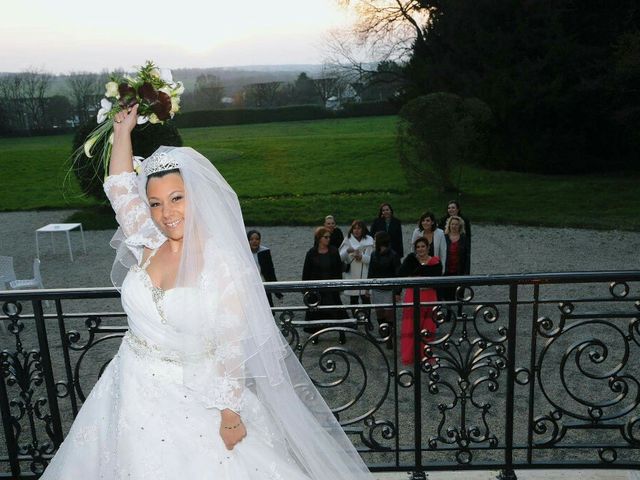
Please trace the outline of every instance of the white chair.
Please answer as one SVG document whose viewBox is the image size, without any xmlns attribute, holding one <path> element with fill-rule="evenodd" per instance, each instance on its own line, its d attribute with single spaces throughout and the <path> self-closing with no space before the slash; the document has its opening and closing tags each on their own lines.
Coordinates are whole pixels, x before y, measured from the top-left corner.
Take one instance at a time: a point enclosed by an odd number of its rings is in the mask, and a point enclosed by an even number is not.
<svg viewBox="0 0 640 480">
<path fill-rule="evenodd" d="M 8 283 L 11 289 L 40 289 L 44 288 L 41 277 L 40 268 L 40 260 L 37 258 L 35 258 L 33 264 L 34 277 L 30 279 L 18 280 L 14 280 Z"/>
<path fill-rule="evenodd" d="M 40 270 L 40 260 L 37 258 L 35 258 L 33 264 L 34 277 L 32 279 L 16 280 L 10 282 L 9 285 L 11 289 L 43 289 L 44 287 L 42 281 Z M 49 305 L 49 301 L 45 300 L 43 303 L 47 308 Z"/>
<path fill-rule="evenodd" d="M 4 290 L 5 289 L 9 288 L 9 283 L 16 280 L 16 277 L 14 269 L 13 257 L 5 256 L 0 256 L 0 289 Z"/>
</svg>

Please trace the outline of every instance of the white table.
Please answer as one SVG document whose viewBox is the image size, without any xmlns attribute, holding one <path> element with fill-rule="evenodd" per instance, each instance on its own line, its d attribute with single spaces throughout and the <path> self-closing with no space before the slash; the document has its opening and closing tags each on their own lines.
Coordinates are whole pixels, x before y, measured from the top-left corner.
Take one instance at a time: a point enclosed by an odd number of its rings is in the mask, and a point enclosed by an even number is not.
<svg viewBox="0 0 640 480">
<path fill-rule="evenodd" d="M 38 233 L 51 233 L 52 248 L 55 253 L 55 249 L 53 241 L 53 234 L 57 232 L 66 234 L 70 258 L 73 262 L 73 256 L 70 237 L 70 231 L 77 229 L 79 229 L 81 234 L 83 249 L 86 255 L 86 248 L 83 229 L 81 223 L 57 223 L 49 224 L 36 230 L 35 235 L 36 242 L 37 258 L 39 258 L 39 244 Z"/>
</svg>

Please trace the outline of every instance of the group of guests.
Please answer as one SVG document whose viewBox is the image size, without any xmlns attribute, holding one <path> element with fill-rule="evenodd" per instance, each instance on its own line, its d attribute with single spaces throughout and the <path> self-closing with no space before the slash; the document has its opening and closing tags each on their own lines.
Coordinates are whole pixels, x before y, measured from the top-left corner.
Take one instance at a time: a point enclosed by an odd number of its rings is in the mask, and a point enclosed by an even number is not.
<svg viewBox="0 0 640 480">
<path fill-rule="evenodd" d="M 447 206 L 447 213 L 438 221 L 433 212 L 426 212 L 421 215 L 412 234 L 409 252 L 405 255 L 401 221 L 396 217 L 391 204 L 383 203 L 370 228 L 361 220 L 353 220 L 345 238 L 332 215 L 325 216 L 324 225 L 315 229 L 313 247 L 306 253 L 301 280 L 359 279 L 421 276 L 466 275 L 470 274 L 471 230 L 469 220 L 461 214 L 459 202 L 452 199 Z M 395 296 L 396 301 L 400 301 L 400 292 L 391 290 L 354 290 L 343 291 L 352 305 L 363 304 L 392 304 Z M 268 250 L 260 245 L 260 233 L 252 229 L 248 234 L 250 246 L 265 281 L 276 281 L 272 260 Z M 406 306 L 403 310 L 401 330 L 401 356 L 404 364 L 413 363 L 413 309 Z M 439 289 L 424 288 L 420 290 L 420 303 L 455 300 L 456 287 Z M 337 319 L 348 317 L 344 309 L 317 309 L 307 311 L 307 320 Z M 420 310 L 421 328 L 434 336 L 436 327 L 431 315 L 432 307 L 425 307 Z M 320 295 L 320 305 L 341 305 L 340 291 L 323 291 Z M 379 323 L 393 326 L 395 316 L 392 308 L 376 308 L 376 317 Z M 413 289 L 405 289 L 403 303 L 413 303 Z M 273 305 L 271 295 L 269 301 Z"/>
</svg>

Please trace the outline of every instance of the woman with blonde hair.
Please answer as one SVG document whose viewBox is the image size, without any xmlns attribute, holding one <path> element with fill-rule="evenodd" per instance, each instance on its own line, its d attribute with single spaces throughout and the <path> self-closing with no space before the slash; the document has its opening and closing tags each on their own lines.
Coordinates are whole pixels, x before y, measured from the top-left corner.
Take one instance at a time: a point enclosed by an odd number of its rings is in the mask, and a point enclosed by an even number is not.
<svg viewBox="0 0 640 480">
<path fill-rule="evenodd" d="M 323 226 L 328 229 L 331 235 L 330 242 L 331 245 L 337 248 L 339 248 L 342 243 L 344 239 L 344 235 L 341 229 L 337 226 L 336 221 L 333 215 L 328 215 L 324 217 L 324 222 Z"/>
<path fill-rule="evenodd" d="M 446 222 L 445 229 L 445 235 L 447 247 L 447 254 L 445 275 L 450 276 L 468 275 L 470 271 L 470 254 L 465 233 L 465 223 L 462 218 L 454 215 L 449 217 Z M 456 287 L 447 287 L 441 289 L 441 293 L 444 300 L 455 300 L 455 295 Z"/>
</svg>

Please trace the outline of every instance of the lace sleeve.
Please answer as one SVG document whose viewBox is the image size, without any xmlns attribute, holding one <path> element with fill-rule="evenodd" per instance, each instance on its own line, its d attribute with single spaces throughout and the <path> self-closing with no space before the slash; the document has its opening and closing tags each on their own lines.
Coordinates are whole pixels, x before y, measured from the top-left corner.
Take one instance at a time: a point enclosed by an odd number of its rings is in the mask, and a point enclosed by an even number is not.
<svg viewBox="0 0 640 480">
<path fill-rule="evenodd" d="M 136 172 L 124 172 L 120 174 L 109 176 L 104 183 L 104 189 L 116 215 L 116 219 L 126 239 L 126 244 L 131 248 L 140 247 L 157 248 L 167 239 L 155 225 L 151 218 L 148 206 L 140 196 L 138 192 L 137 177 Z"/>
<path fill-rule="evenodd" d="M 212 327 L 207 336 L 210 344 L 212 354 L 205 370 L 210 377 L 208 381 L 207 394 L 204 399 L 207 408 L 229 409 L 239 413 L 243 409 L 246 377 L 245 364 L 247 360 L 243 346 L 244 341 L 249 334 L 242 307 L 242 296 L 232 273 L 232 267 L 228 258 L 223 258 L 222 254 L 218 253 L 209 257 L 206 262 L 215 265 L 215 269 L 206 269 L 203 280 L 206 294 L 214 299 L 212 307 L 208 308 L 209 314 L 214 316 Z"/>
</svg>

